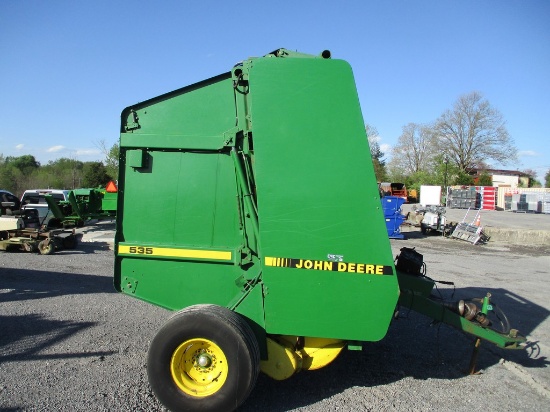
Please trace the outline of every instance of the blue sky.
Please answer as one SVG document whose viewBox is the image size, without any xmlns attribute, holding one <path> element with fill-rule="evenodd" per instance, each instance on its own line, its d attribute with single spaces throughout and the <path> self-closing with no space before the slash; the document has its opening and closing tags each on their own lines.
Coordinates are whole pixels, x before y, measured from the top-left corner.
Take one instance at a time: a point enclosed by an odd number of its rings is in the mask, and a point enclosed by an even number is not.
<svg viewBox="0 0 550 412">
<path fill-rule="evenodd" d="M 288 1 L 229 2 L 225 1 L 139 1 L 0 0 L 0 153 L 6 156 L 32 155 L 43 164 L 61 157 L 69 157 L 84 161 L 102 160 L 97 144 L 103 140 L 109 147 L 118 141 L 120 113 L 124 107 L 227 71 L 237 62 L 252 56 L 260 56 L 281 47 L 313 54 L 329 48 L 333 57 L 347 60 L 353 67 L 365 122 L 375 126 L 380 132 L 382 149 L 388 154 L 407 123 L 430 123 L 451 106 L 461 94 L 479 91 L 502 113 L 520 154 L 520 163 L 506 165 L 510 169 L 534 169 L 540 181 L 550 168 L 550 140 L 546 128 L 550 118 L 550 2 L 545 0 L 482 0 Z"/>
</svg>

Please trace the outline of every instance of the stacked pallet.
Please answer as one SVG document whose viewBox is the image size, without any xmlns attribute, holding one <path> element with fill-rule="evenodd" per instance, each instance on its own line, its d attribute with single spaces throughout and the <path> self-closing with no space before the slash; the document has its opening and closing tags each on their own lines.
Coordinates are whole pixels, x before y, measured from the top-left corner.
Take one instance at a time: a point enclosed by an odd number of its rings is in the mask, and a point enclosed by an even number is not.
<svg viewBox="0 0 550 412">
<path fill-rule="evenodd" d="M 542 195 L 542 213 L 549 214 L 550 214 L 550 194 L 546 193 L 545 193 L 543 194 Z"/>
<path fill-rule="evenodd" d="M 478 209 L 480 205 L 480 196 L 477 192 L 475 187 L 467 187 L 469 188 L 455 189 L 451 189 L 450 194 L 450 199 L 447 204 L 448 204 L 450 208 L 459 209 Z"/>
<path fill-rule="evenodd" d="M 521 194 L 513 194 L 511 204 L 511 210 L 515 212 L 520 212 L 543 213 L 543 203 L 545 206 L 544 198 L 544 194 L 536 193 L 523 193 Z"/>
<path fill-rule="evenodd" d="M 481 194 L 481 209 L 486 210 L 495 210 L 496 206 L 496 202 L 497 188 L 490 186 L 483 186 L 481 187 L 476 187 L 476 191 Z"/>
</svg>

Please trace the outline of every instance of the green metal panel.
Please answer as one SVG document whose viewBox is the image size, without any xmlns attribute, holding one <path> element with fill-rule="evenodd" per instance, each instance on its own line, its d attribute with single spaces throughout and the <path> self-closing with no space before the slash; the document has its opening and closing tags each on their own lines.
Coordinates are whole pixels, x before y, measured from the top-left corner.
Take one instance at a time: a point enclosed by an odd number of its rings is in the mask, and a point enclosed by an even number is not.
<svg viewBox="0 0 550 412">
<path fill-rule="evenodd" d="M 151 254 L 136 252 L 139 257 L 129 256 L 122 258 L 122 274 L 132 273 L 132 277 L 139 272 L 140 282 L 137 296 L 169 308 L 176 309 L 195 303 L 198 296 L 202 296 L 200 289 L 208 290 L 202 303 L 214 303 L 225 305 L 240 291 L 235 282 L 239 274 L 238 261 L 242 235 L 239 229 L 239 218 L 236 203 L 237 193 L 232 160 L 228 154 L 150 151 L 149 170 L 137 171 L 129 167 L 125 170 L 124 186 L 120 187 L 119 194 L 123 192 L 123 223 L 117 230 L 119 253 L 121 246 L 151 248 Z M 207 254 L 204 258 L 197 258 L 183 252 L 179 257 L 176 252 L 181 252 L 183 248 L 193 251 L 201 251 Z M 231 254 L 228 259 L 208 256 L 218 252 Z"/>
<path fill-rule="evenodd" d="M 103 198 L 101 202 L 101 210 L 107 212 L 113 211 L 116 212 L 117 206 L 117 195 L 116 191 L 115 193 L 106 192 L 103 194 Z"/>
<path fill-rule="evenodd" d="M 239 267 L 243 238 L 238 203 L 234 164 L 229 152 L 218 151 L 235 125 L 235 113 L 232 83 L 227 74 L 158 97 L 125 109 L 122 114 L 121 152 L 116 247 L 115 285 L 120 290 L 131 295 L 171 309 L 177 309 L 197 303 L 211 303 L 225 305 L 241 293 L 242 284 L 236 281 L 244 271 Z M 134 152 L 144 152 L 143 162 L 135 162 Z"/>
<path fill-rule="evenodd" d="M 225 132 L 234 128 L 235 124 L 234 98 L 232 85 L 229 72 L 204 81 L 157 97 L 127 108 L 122 112 L 121 141 L 121 146 L 132 147 L 191 149 L 199 148 L 203 145 L 212 146 L 211 140 L 219 141 L 217 149 L 223 140 Z"/>
<path fill-rule="evenodd" d="M 146 150 L 142 149 L 133 149 L 135 150 L 130 150 L 126 151 L 126 165 L 135 168 L 141 168 L 145 166 L 146 158 Z"/>
<path fill-rule="evenodd" d="M 148 153 L 150 168 L 146 171 L 126 170 L 124 188 L 124 241 L 129 242 L 141 242 L 176 245 L 192 245 L 205 248 L 219 246 L 236 247 L 239 243 L 236 208 L 236 190 L 232 160 L 227 154 L 153 151 Z"/>
<path fill-rule="evenodd" d="M 232 299 L 239 290 L 234 282 L 236 277 L 234 270 L 235 266 L 211 262 L 207 263 L 200 263 L 182 260 L 158 259 L 148 259 L 141 257 L 126 257 L 121 260 L 121 270 L 123 274 L 121 281 L 122 292 L 172 310 L 177 310 L 190 305 L 204 303 L 214 303 L 222 306 Z"/>
<path fill-rule="evenodd" d="M 349 66 L 345 61 L 316 59 L 280 59 L 267 58 L 254 61 L 249 73 L 250 110 L 253 130 L 260 236 L 264 260 L 272 257 L 286 260 L 265 262 L 263 277 L 267 290 L 265 302 L 267 332 L 271 333 L 362 340 L 377 340 L 385 335 L 398 298 L 398 288 L 393 266 L 393 259 L 382 213 L 378 191 L 353 76 Z M 385 275 L 355 272 L 373 272 L 372 268 L 370 264 Z M 343 259 L 339 267 L 347 272 L 338 272 L 337 259 Z"/>
</svg>

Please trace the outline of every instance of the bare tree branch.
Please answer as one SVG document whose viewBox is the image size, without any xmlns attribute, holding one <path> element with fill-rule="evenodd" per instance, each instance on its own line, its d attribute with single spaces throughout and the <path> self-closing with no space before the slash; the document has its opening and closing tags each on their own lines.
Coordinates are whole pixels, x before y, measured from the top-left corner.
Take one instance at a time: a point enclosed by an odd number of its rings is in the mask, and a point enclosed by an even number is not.
<svg viewBox="0 0 550 412">
<path fill-rule="evenodd" d="M 432 129 L 428 126 L 414 123 L 410 123 L 403 127 L 403 131 L 398 140 L 398 144 L 392 148 L 392 159 L 390 163 L 391 168 L 405 174 L 412 174 L 421 171 L 429 171 L 434 153 L 433 136 Z"/>
<path fill-rule="evenodd" d="M 458 98 L 454 105 L 452 110 L 447 110 L 439 117 L 433 130 L 439 150 L 448 154 L 453 162 L 462 170 L 469 168 L 490 160 L 503 164 L 517 160 L 517 151 L 507 130 L 501 113 L 496 109 L 492 108 L 489 102 L 478 92 L 472 92 Z"/>
</svg>

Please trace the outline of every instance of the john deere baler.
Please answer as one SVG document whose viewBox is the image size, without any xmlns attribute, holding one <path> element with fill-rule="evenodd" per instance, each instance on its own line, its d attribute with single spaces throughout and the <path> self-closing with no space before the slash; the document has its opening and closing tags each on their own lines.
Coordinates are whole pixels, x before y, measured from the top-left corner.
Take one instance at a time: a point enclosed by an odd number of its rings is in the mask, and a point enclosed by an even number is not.
<svg viewBox="0 0 550 412">
<path fill-rule="evenodd" d="M 330 58 L 328 50 L 314 57 L 280 49 L 265 56 L 247 59 L 223 74 L 128 107 L 122 112 L 116 243 L 115 286 L 121 292 L 175 311 L 150 344 L 148 359 L 149 382 L 158 398 L 171 410 L 233 410 L 250 394 L 260 370 L 275 379 L 286 379 L 298 371 L 327 366 L 345 347 L 358 348 L 365 341 L 378 341 L 385 336 L 400 297 L 400 288 L 391 250 L 352 71 L 348 63 Z M 421 301 L 428 301 L 432 283 L 417 285 L 417 274 L 404 274 L 411 277 L 401 303 L 413 307 Z M 514 345 L 521 339 L 499 336 L 502 346 Z M 465 319 L 463 315 L 437 305 L 454 319 Z M 485 328 L 474 320 L 468 320 L 472 333 Z"/>
</svg>

